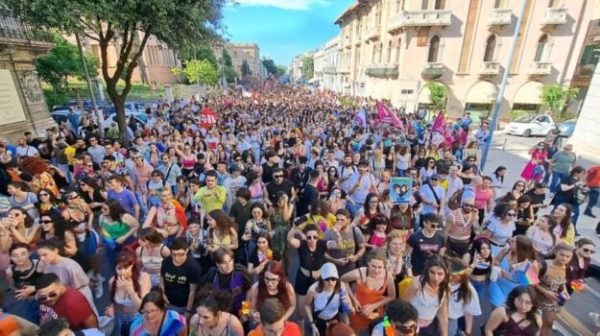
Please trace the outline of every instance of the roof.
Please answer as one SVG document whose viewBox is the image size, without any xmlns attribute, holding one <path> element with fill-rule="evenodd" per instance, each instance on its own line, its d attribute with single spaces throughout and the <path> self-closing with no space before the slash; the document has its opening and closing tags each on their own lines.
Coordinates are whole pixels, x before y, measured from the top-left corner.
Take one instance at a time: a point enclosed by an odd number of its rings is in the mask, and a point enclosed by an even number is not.
<svg viewBox="0 0 600 336">
<path fill-rule="evenodd" d="M 350 6 L 333 22 L 337 24 L 341 23 L 346 16 L 350 14 L 356 9 L 365 5 L 368 3 L 368 0 L 357 0 L 354 4 Z"/>
</svg>

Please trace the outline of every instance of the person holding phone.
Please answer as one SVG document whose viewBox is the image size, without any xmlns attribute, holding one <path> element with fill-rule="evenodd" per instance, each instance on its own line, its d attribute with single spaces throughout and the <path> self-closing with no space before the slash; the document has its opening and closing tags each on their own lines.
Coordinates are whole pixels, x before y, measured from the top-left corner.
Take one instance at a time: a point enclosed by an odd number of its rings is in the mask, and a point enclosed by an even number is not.
<svg viewBox="0 0 600 336">
<path fill-rule="evenodd" d="M 350 225 L 350 212 L 346 209 L 341 209 L 336 212 L 336 222 L 333 227 L 326 231 L 325 236 L 327 247 L 325 255 L 326 260 L 332 262 L 337 266 L 339 274 L 344 274 L 356 268 L 356 263 L 364 254 L 366 250 L 366 242 L 362 233 L 357 227 Z"/>
</svg>

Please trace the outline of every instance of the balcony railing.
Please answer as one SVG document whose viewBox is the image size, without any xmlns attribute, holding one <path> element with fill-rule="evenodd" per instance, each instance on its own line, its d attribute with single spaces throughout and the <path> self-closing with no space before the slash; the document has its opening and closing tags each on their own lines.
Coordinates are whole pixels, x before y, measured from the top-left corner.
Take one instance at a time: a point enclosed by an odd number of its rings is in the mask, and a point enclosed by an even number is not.
<svg viewBox="0 0 600 336">
<path fill-rule="evenodd" d="M 365 71 L 366 75 L 373 77 L 397 77 L 399 72 L 398 73 L 398 68 L 397 64 L 371 64 L 366 67 Z"/>
<path fill-rule="evenodd" d="M 365 32 L 364 37 L 366 40 L 370 40 L 379 38 L 379 26 L 370 26 Z"/>
<path fill-rule="evenodd" d="M 549 8 L 545 11 L 543 19 L 543 24 L 546 25 L 558 25 L 565 24 L 567 21 L 567 8 L 561 7 L 559 8 Z"/>
<path fill-rule="evenodd" d="M 508 8 L 509 9 L 499 8 L 494 8 L 490 14 L 488 21 L 488 25 L 490 26 L 503 25 L 507 25 L 511 24 L 512 20 L 512 9 Z"/>
<path fill-rule="evenodd" d="M 401 25 L 404 27 L 412 27 L 435 26 L 448 26 L 451 24 L 452 12 L 449 10 L 418 10 L 416 11 L 404 11 L 402 15 Z"/>
<path fill-rule="evenodd" d="M 444 72 L 444 67 L 442 63 L 432 62 L 428 62 L 422 72 L 422 77 L 425 79 L 436 79 L 442 76 Z"/>
<path fill-rule="evenodd" d="M 400 13 L 391 17 L 388 21 L 387 27 L 389 32 L 393 32 L 399 30 L 403 28 L 403 25 L 404 13 Z"/>
<path fill-rule="evenodd" d="M 479 74 L 481 75 L 492 76 L 499 75 L 500 73 L 500 64 L 497 62 L 482 62 L 479 69 Z"/>
<path fill-rule="evenodd" d="M 552 68 L 552 66 L 550 62 L 533 62 L 533 63 L 529 72 L 530 75 L 535 76 L 542 76 L 551 74 Z"/>
<path fill-rule="evenodd" d="M 0 7 L 0 37 L 15 39 L 26 40 L 30 41 L 32 40 L 46 42 L 52 42 L 52 38 L 48 32 L 43 30 L 33 28 L 28 24 L 22 21 L 11 11 L 5 8 Z"/>
</svg>

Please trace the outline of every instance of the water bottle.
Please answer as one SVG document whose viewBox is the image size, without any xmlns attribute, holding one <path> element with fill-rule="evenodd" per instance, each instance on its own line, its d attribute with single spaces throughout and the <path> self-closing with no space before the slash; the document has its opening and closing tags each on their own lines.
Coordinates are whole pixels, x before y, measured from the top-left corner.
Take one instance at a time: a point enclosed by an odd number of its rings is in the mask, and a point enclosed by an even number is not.
<svg viewBox="0 0 600 336">
<path fill-rule="evenodd" d="M 349 314 L 350 312 L 351 311 L 349 306 L 348 305 L 343 299 L 347 294 L 345 290 L 344 289 L 340 289 L 339 296 L 340 294 L 340 312 L 344 314 Z"/>
</svg>

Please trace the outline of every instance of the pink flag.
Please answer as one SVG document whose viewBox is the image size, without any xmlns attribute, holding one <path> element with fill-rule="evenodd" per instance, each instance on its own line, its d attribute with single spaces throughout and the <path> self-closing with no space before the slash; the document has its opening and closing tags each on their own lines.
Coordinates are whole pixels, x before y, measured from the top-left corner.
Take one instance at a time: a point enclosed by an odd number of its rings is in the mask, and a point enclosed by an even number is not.
<svg viewBox="0 0 600 336">
<path fill-rule="evenodd" d="M 402 129 L 403 125 L 402 121 L 398 118 L 398 116 L 391 112 L 387 106 L 380 102 L 377 102 L 376 107 L 379 121 L 383 123 L 387 123 L 393 125 L 394 127 Z"/>
<path fill-rule="evenodd" d="M 438 115 L 434 121 L 432 128 L 432 131 L 437 132 L 443 133 L 444 129 L 445 119 L 444 112 L 442 111 L 440 111 Z"/>
</svg>

